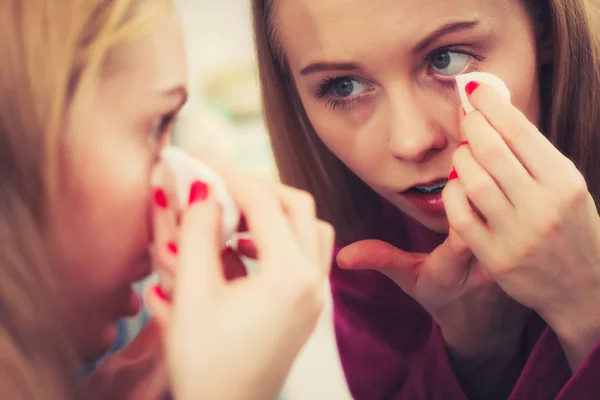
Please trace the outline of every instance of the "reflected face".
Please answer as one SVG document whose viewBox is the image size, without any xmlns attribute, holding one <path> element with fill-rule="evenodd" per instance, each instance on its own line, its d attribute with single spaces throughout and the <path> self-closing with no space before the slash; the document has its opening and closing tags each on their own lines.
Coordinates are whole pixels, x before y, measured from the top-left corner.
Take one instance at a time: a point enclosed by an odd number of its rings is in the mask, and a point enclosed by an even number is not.
<svg viewBox="0 0 600 400">
<path fill-rule="evenodd" d="M 541 61 L 537 55 L 536 28 L 529 9 L 519 0 L 276 0 L 274 23 L 300 97 L 313 127 L 325 145 L 359 177 L 384 198 L 431 229 L 441 232 L 447 231 L 448 225 L 441 200 L 441 193 L 451 167 L 451 158 L 461 139 L 457 120 L 459 100 L 454 81 L 456 74 L 477 71 L 491 72 L 503 79 L 511 92 L 513 103 L 533 121 L 539 124 L 540 110 L 538 72 Z"/>
<path fill-rule="evenodd" d="M 75 336 L 77 347 L 84 359 L 92 359 L 104 353 L 111 347 L 117 336 L 117 322 L 120 318 L 139 313 L 141 304 L 132 287 L 133 283 L 147 276 L 150 271 L 148 248 L 151 240 L 150 215 L 151 200 L 150 175 L 157 158 L 160 146 L 170 132 L 173 119 L 186 99 L 187 73 L 179 20 L 174 11 L 171 16 L 147 36 L 115 52 L 102 72 L 98 88 L 92 97 L 70 116 L 68 137 L 73 139 L 66 143 L 67 190 L 62 194 L 62 202 L 53 222 L 50 239 L 53 243 L 55 272 L 65 303 L 65 319 Z"/>
</svg>

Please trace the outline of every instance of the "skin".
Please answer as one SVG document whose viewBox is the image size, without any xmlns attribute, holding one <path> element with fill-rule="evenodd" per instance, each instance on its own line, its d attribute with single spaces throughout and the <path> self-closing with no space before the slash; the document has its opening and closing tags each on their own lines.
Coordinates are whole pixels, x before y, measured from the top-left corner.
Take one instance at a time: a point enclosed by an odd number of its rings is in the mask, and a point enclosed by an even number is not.
<svg viewBox="0 0 600 400">
<path fill-rule="evenodd" d="M 115 51 L 102 70 L 97 88 L 67 120 L 64 169 L 64 190 L 60 207 L 54 214 L 49 235 L 55 275 L 64 299 L 64 319 L 72 332 L 82 359 L 91 360 L 109 350 L 117 336 L 117 321 L 124 316 L 138 313 L 141 303 L 131 287 L 133 283 L 147 276 L 150 271 L 148 247 L 152 239 L 151 230 L 152 193 L 150 189 L 150 175 L 160 147 L 171 128 L 172 118 L 186 100 L 186 66 L 179 19 L 174 12 L 142 38 Z"/>
<path fill-rule="evenodd" d="M 338 254 L 338 264 L 345 269 L 379 269 L 424 306 L 439 324 L 459 379 L 470 398 L 506 398 L 521 370 L 516 355 L 529 308 L 540 314 L 557 334 L 574 372 L 600 337 L 600 321 L 588 311 L 597 307 L 600 282 L 600 221 L 581 174 L 537 129 L 540 122 L 539 68 L 552 61 L 552 44 L 545 28 L 534 23 L 530 12 L 520 0 L 416 0 L 363 2 L 356 0 L 277 0 L 274 23 L 299 94 L 312 125 L 324 144 L 375 191 L 431 230 L 450 233 L 447 241 L 428 255 L 409 254 L 381 242 L 365 241 L 348 246 Z M 472 94 L 471 102 L 477 110 L 464 117 L 452 81 L 456 75 L 478 70 L 492 73 L 503 79 L 511 93 L 512 106 L 484 84 Z M 448 183 L 442 195 L 446 215 L 427 213 L 412 204 L 400 193 L 416 185 L 446 178 L 454 166 L 460 177 Z M 475 22 L 470 28 L 449 31 L 429 37 L 451 22 Z M 549 172 L 558 166 L 559 174 Z"/>
<path fill-rule="evenodd" d="M 448 232 L 447 218 L 443 215 L 430 215 L 418 209 L 398 193 L 420 183 L 447 178 L 452 165 L 452 157 L 461 138 L 456 118 L 457 93 L 444 87 L 457 73 L 484 70 L 502 77 L 511 92 L 513 104 L 523 111 L 531 121 L 539 121 L 540 109 L 535 27 L 521 1 L 465 0 L 415 0 L 366 2 L 355 0 L 279 0 L 276 18 L 286 55 L 301 98 L 309 118 L 318 135 L 332 152 L 373 189 L 400 209 L 431 229 L 442 232 Z M 320 99 L 315 97 L 325 78 L 353 78 L 354 89 L 351 96 L 342 99 L 331 90 Z M 436 69 L 424 58 L 445 46 L 470 52 L 486 59 L 481 61 L 452 52 L 450 68 Z M 415 51 L 424 40 L 449 22 L 478 21 L 477 26 L 440 35 L 421 50 Z M 302 75 L 302 70 L 316 63 L 349 63 L 358 68 L 350 70 L 332 68 Z M 332 109 L 331 100 L 346 101 L 343 106 Z"/>
</svg>

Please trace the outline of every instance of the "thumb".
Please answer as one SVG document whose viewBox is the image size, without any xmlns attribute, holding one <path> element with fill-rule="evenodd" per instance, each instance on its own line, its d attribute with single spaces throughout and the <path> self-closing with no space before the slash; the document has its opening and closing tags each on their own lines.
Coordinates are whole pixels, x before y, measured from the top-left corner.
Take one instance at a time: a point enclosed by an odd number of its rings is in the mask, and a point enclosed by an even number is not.
<svg viewBox="0 0 600 400">
<path fill-rule="evenodd" d="M 132 342 L 114 355 L 120 355 L 120 358 L 130 360 L 137 359 L 145 354 L 149 352 L 152 353 L 160 349 L 162 341 L 162 331 L 158 321 L 153 318 L 146 325 L 132 341 Z"/>
<path fill-rule="evenodd" d="M 426 258 L 426 254 L 414 253 L 410 253 L 399 249 L 385 242 L 377 240 L 363 240 L 352 244 L 340 250 L 337 256 L 337 262 L 339 267 L 343 269 L 356 270 L 370 269 L 378 271 L 386 275 L 401 287 L 405 292 L 410 293 L 416 282 L 419 275 L 421 265 Z"/>
<path fill-rule="evenodd" d="M 445 287 L 452 287 L 464 283 L 469 273 L 470 262 L 474 257 L 470 249 L 458 235 L 455 231 L 451 229 L 446 240 L 431 253 L 427 259 L 425 271 L 437 283 Z"/>
</svg>

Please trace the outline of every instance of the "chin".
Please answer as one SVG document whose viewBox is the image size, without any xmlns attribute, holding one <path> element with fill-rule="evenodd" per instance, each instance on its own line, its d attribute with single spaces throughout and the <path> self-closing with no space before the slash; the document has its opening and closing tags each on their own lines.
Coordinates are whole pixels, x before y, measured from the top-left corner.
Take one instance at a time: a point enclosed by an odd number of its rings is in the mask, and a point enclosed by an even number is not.
<svg viewBox="0 0 600 400">
<path fill-rule="evenodd" d="M 87 330 L 87 335 L 81 341 L 80 352 L 80 357 L 83 362 L 87 363 L 96 361 L 110 351 L 117 340 L 118 334 L 118 324 L 115 322 L 98 331 L 92 332 Z"/>
<path fill-rule="evenodd" d="M 422 212 L 411 207 L 401 207 L 397 206 L 399 209 L 416 221 L 428 229 L 437 233 L 448 234 L 449 230 L 449 223 L 447 217 L 444 215 L 436 215 L 426 214 Z"/>
<path fill-rule="evenodd" d="M 448 234 L 449 230 L 449 224 L 447 219 L 445 216 L 441 217 L 422 216 L 421 218 L 414 218 L 420 223 L 429 229 L 435 232 L 444 234 Z"/>
</svg>

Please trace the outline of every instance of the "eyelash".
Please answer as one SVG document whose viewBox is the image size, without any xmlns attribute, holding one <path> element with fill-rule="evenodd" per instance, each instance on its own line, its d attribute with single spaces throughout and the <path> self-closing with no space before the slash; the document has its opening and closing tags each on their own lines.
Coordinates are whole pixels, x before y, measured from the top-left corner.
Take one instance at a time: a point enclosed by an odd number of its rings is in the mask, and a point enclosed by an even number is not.
<svg viewBox="0 0 600 400">
<path fill-rule="evenodd" d="M 431 73 L 431 65 L 435 57 L 441 53 L 446 53 L 446 52 L 466 55 L 470 57 L 475 61 L 475 65 L 471 67 L 475 70 L 477 70 L 477 64 L 481 62 L 485 61 L 485 57 L 463 49 L 452 46 L 445 46 L 447 47 L 442 47 L 435 50 L 428 55 L 424 59 L 428 64 L 430 66 L 429 70 Z M 456 84 L 454 79 L 447 80 L 438 80 L 438 83 L 444 88 L 450 90 L 455 90 Z"/>
<path fill-rule="evenodd" d="M 325 103 L 331 110 L 342 109 L 350 109 L 361 102 L 362 94 L 348 99 L 342 99 L 332 96 L 332 92 L 333 86 L 338 80 L 349 79 L 360 80 L 350 76 L 342 76 L 340 77 L 326 77 L 316 90 L 315 96 L 317 100 Z M 427 55 L 424 60 L 428 65 L 428 71 L 431 72 L 431 66 L 434 58 L 441 53 L 449 52 L 467 55 L 478 63 L 485 61 L 485 57 L 463 49 L 453 46 L 439 47 Z M 455 80 L 448 80 L 438 79 L 438 83 L 445 89 L 450 90 L 455 90 Z"/>
<path fill-rule="evenodd" d="M 172 125 L 175 120 L 176 116 L 176 112 L 173 112 L 166 115 L 161 118 L 160 122 L 153 133 L 156 136 L 152 139 L 159 144 L 163 137 L 167 134 L 169 129 Z"/>
</svg>

